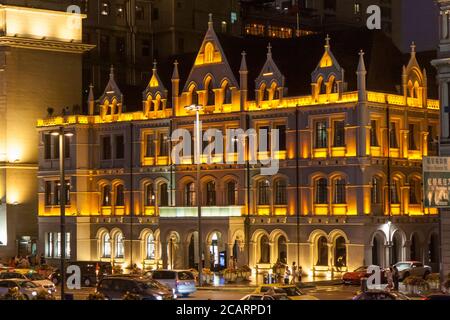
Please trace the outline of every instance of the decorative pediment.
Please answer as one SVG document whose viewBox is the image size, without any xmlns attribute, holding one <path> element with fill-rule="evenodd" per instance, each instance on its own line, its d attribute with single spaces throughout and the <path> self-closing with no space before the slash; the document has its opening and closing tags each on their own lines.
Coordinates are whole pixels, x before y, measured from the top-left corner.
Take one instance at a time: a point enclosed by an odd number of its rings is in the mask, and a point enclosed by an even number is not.
<svg viewBox="0 0 450 320">
<path fill-rule="evenodd" d="M 143 100 L 154 99 L 158 95 L 163 99 L 167 99 L 167 90 L 163 84 L 158 74 L 157 69 L 157 62 L 155 61 L 154 60 L 152 72 L 152 76 L 146 88 L 143 93 Z"/>
<path fill-rule="evenodd" d="M 272 57 L 271 46 L 269 42 L 267 49 L 268 49 L 267 53 L 267 57 L 265 62 L 259 75 L 255 81 L 256 88 L 260 88 L 264 84 L 269 88 L 274 82 L 277 87 L 284 87 L 285 78 L 277 66 Z"/>
</svg>

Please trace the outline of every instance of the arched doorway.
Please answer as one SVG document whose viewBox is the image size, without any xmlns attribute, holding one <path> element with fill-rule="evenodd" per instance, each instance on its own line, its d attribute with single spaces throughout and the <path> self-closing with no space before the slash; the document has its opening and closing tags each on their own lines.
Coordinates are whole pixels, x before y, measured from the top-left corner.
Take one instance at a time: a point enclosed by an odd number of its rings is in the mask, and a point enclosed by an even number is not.
<svg viewBox="0 0 450 320">
<path fill-rule="evenodd" d="M 317 241 L 317 260 L 316 265 L 319 266 L 328 266 L 328 248 L 327 239 L 325 236 L 321 236 Z"/>
<path fill-rule="evenodd" d="M 403 241 L 401 236 L 399 232 L 395 232 L 393 236 L 392 243 L 392 248 L 391 265 L 392 265 L 402 260 L 402 256 Z"/>
<path fill-rule="evenodd" d="M 179 237 L 177 233 L 171 233 L 169 237 L 168 236 L 167 248 L 168 264 L 168 268 L 172 270 L 177 268 L 178 266 L 177 261 L 179 258 L 178 250 L 179 244 Z"/>
<path fill-rule="evenodd" d="M 339 272 L 342 267 L 346 267 L 347 263 L 347 252 L 346 241 L 344 237 L 340 236 L 336 238 L 334 246 L 334 264 Z"/>
<path fill-rule="evenodd" d="M 188 251 L 188 267 L 191 268 L 197 269 L 198 267 L 198 232 L 196 231 L 191 234 L 189 238 Z"/>
<path fill-rule="evenodd" d="M 209 241 L 210 245 L 209 246 L 209 263 L 211 270 L 219 271 L 226 267 L 226 251 L 222 239 L 222 234 L 219 232 L 213 232 L 210 236 Z"/>
<path fill-rule="evenodd" d="M 262 235 L 260 239 L 260 258 L 259 263 L 270 263 L 270 249 L 269 238 L 266 236 L 268 235 Z"/>
<path fill-rule="evenodd" d="M 420 246 L 420 241 L 418 235 L 415 233 L 414 233 L 411 238 L 410 249 L 410 260 L 419 261 L 421 261 Z"/>
<path fill-rule="evenodd" d="M 281 235 L 278 239 L 277 243 L 278 253 L 278 261 L 280 261 L 282 263 L 287 264 L 287 242 L 285 236 Z"/>
<path fill-rule="evenodd" d="M 385 262 L 384 253 L 384 246 L 385 242 L 384 238 L 380 233 L 376 233 L 373 238 L 372 245 L 372 265 L 376 265 L 382 267 L 384 267 Z"/>
</svg>

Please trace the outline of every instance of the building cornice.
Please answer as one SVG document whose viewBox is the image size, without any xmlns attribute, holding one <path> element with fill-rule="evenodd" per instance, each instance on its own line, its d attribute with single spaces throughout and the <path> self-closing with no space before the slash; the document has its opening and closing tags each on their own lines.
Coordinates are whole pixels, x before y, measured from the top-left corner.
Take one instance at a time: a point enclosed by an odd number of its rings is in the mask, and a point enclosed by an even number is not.
<svg viewBox="0 0 450 320">
<path fill-rule="evenodd" d="M 6 46 L 18 48 L 32 49 L 41 50 L 62 52 L 71 53 L 83 53 L 92 49 L 96 46 L 95 45 L 85 44 L 77 42 L 67 42 L 44 39 L 39 39 L 23 38 L 7 36 L 0 36 L 0 46 Z"/>
</svg>

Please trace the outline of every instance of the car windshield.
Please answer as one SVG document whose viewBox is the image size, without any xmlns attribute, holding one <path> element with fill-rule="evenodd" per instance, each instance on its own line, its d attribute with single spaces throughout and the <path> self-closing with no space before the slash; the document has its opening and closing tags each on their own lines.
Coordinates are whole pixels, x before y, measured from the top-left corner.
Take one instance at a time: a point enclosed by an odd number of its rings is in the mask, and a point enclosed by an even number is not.
<svg viewBox="0 0 450 320">
<path fill-rule="evenodd" d="M 411 265 L 408 263 L 398 263 L 394 266 L 396 266 L 399 271 L 400 271 L 410 268 Z"/>
<path fill-rule="evenodd" d="M 29 288 L 36 288 L 37 286 L 30 281 L 19 281 L 17 282 L 20 287 Z"/>
<path fill-rule="evenodd" d="M 0 273 L 0 279 L 19 279 L 23 278 L 23 275 L 19 273 L 5 272 L 4 273 Z"/>
<path fill-rule="evenodd" d="M 28 277 L 30 280 L 37 281 L 45 280 L 45 278 L 41 275 L 37 273 L 31 273 L 33 274 L 29 274 Z"/>
<path fill-rule="evenodd" d="M 291 286 L 289 287 L 263 287 L 261 288 L 261 292 L 269 292 L 273 290 L 275 294 L 285 294 L 288 296 L 299 296 L 304 294 L 295 286 Z"/>
<path fill-rule="evenodd" d="M 152 273 L 152 278 L 157 279 L 164 280 L 175 279 L 175 272 L 171 271 L 156 271 Z"/>
<path fill-rule="evenodd" d="M 194 280 L 194 276 L 193 275 L 191 272 L 181 271 L 183 272 L 178 272 L 178 279 L 181 280 Z"/>
</svg>

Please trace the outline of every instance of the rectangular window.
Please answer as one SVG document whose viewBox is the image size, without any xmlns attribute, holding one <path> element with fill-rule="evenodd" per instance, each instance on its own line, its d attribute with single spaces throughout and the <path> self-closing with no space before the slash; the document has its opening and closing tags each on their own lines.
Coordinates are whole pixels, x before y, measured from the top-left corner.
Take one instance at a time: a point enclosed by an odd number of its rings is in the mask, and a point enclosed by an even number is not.
<svg viewBox="0 0 450 320">
<path fill-rule="evenodd" d="M 433 128 L 433 126 L 428 126 L 428 134 L 427 138 L 428 150 L 429 153 L 433 152 L 437 149 L 436 146 L 437 140 L 437 138 L 435 142 L 435 131 Z"/>
<path fill-rule="evenodd" d="M 50 181 L 45 181 L 45 188 L 44 186 L 45 192 L 44 190 L 45 196 L 45 205 L 48 206 L 52 205 L 52 182 Z"/>
<path fill-rule="evenodd" d="M 51 159 L 52 155 L 51 156 L 51 152 L 52 142 L 51 144 L 52 136 L 49 134 L 44 134 L 44 159 Z"/>
<path fill-rule="evenodd" d="M 361 10 L 361 6 L 360 3 L 356 2 L 355 4 L 354 2 L 354 13 L 355 15 L 360 14 Z"/>
<path fill-rule="evenodd" d="M 168 156 L 168 140 L 167 133 L 160 133 L 159 138 L 159 156 Z"/>
<path fill-rule="evenodd" d="M 53 159 L 59 159 L 60 148 L 59 147 L 59 136 L 52 136 L 53 152 Z"/>
<path fill-rule="evenodd" d="M 142 5 L 136 5 L 136 10 L 135 8 L 136 14 L 136 19 L 139 20 L 144 20 L 145 16 L 144 13 L 144 9 Z"/>
<path fill-rule="evenodd" d="M 142 40 L 142 47 L 141 45 L 142 55 L 143 57 L 147 57 L 150 56 L 150 41 L 148 40 Z"/>
<path fill-rule="evenodd" d="M 158 20 L 159 18 L 159 9 L 155 7 L 154 9 L 153 7 L 152 16 L 152 20 Z"/>
<path fill-rule="evenodd" d="M 145 157 L 154 157 L 154 138 L 152 134 L 148 134 L 146 135 L 145 148 Z"/>
<path fill-rule="evenodd" d="M 397 131 L 396 124 L 395 122 L 391 122 L 390 125 L 390 134 L 389 138 L 390 142 L 390 148 L 398 148 Z"/>
<path fill-rule="evenodd" d="M 100 54 L 103 55 L 108 55 L 109 53 L 109 36 L 107 35 L 101 35 L 100 38 Z"/>
<path fill-rule="evenodd" d="M 167 186 L 169 186 L 165 183 L 164 183 L 160 185 L 160 189 L 159 191 L 160 197 L 160 201 L 159 205 L 162 206 L 168 206 L 168 191 Z"/>
<path fill-rule="evenodd" d="M 110 6 L 109 2 L 102 2 L 101 5 L 101 14 L 105 16 L 108 16 L 110 12 Z"/>
<path fill-rule="evenodd" d="M 48 257 L 53 257 L 53 233 L 49 232 L 50 233 L 46 233 L 45 254 L 45 256 Z"/>
<path fill-rule="evenodd" d="M 286 125 L 277 125 L 276 128 L 278 130 L 279 138 L 279 150 L 281 151 L 285 151 L 286 149 Z"/>
<path fill-rule="evenodd" d="M 115 158 L 118 159 L 123 159 L 124 157 L 124 136 L 122 135 L 116 135 L 115 138 Z"/>
<path fill-rule="evenodd" d="M 55 181 L 53 184 L 53 205 L 59 205 L 60 203 L 60 186 L 59 182 Z"/>
<path fill-rule="evenodd" d="M 335 121 L 333 125 L 334 125 L 334 147 L 344 147 L 345 145 L 345 130 L 344 121 Z"/>
<path fill-rule="evenodd" d="M 53 241 L 49 242 L 48 247 L 54 246 L 49 250 L 52 253 L 47 256 L 53 258 L 57 258 L 61 257 L 61 234 L 60 232 L 56 233 L 57 232 L 53 233 L 49 233 L 48 235 L 50 236 L 48 239 Z M 70 258 L 70 233 L 66 233 L 65 236 L 65 258 Z"/>
<path fill-rule="evenodd" d="M 260 126 L 258 132 L 258 151 L 261 152 L 270 151 L 270 130 L 269 126 Z"/>
<path fill-rule="evenodd" d="M 126 41 L 124 37 L 116 37 L 116 55 L 120 60 L 124 60 L 126 56 Z"/>
<path fill-rule="evenodd" d="M 103 136 L 102 139 L 102 159 L 105 160 L 110 160 L 112 155 L 111 152 L 111 137 L 109 136 Z"/>
<path fill-rule="evenodd" d="M 415 136 L 416 138 L 416 125 L 413 124 L 409 124 L 409 150 L 417 150 L 417 146 Z"/>
<path fill-rule="evenodd" d="M 376 147 L 378 147 L 379 146 L 377 132 L 377 121 L 375 120 L 371 120 L 371 127 L 370 136 L 371 146 Z"/>
<path fill-rule="evenodd" d="M 70 205 L 71 200 L 70 193 L 71 189 L 71 185 L 69 180 L 66 180 L 65 183 L 65 203 L 66 205 Z"/>
<path fill-rule="evenodd" d="M 327 148 L 327 126 L 326 121 L 320 121 L 315 123 L 315 148 Z"/>
<path fill-rule="evenodd" d="M 116 7 L 117 5 L 117 10 L 116 14 L 117 18 L 123 18 L 124 16 L 124 6 L 121 4 L 117 4 Z"/>
<path fill-rule="evenodd" d="M 69 158 L 70 158 L 70 148 L 71 138 L 68 136 L 64 136 L 65 141 L 64 146 L 64 154 L 66 159 Z"/>
</svg>

